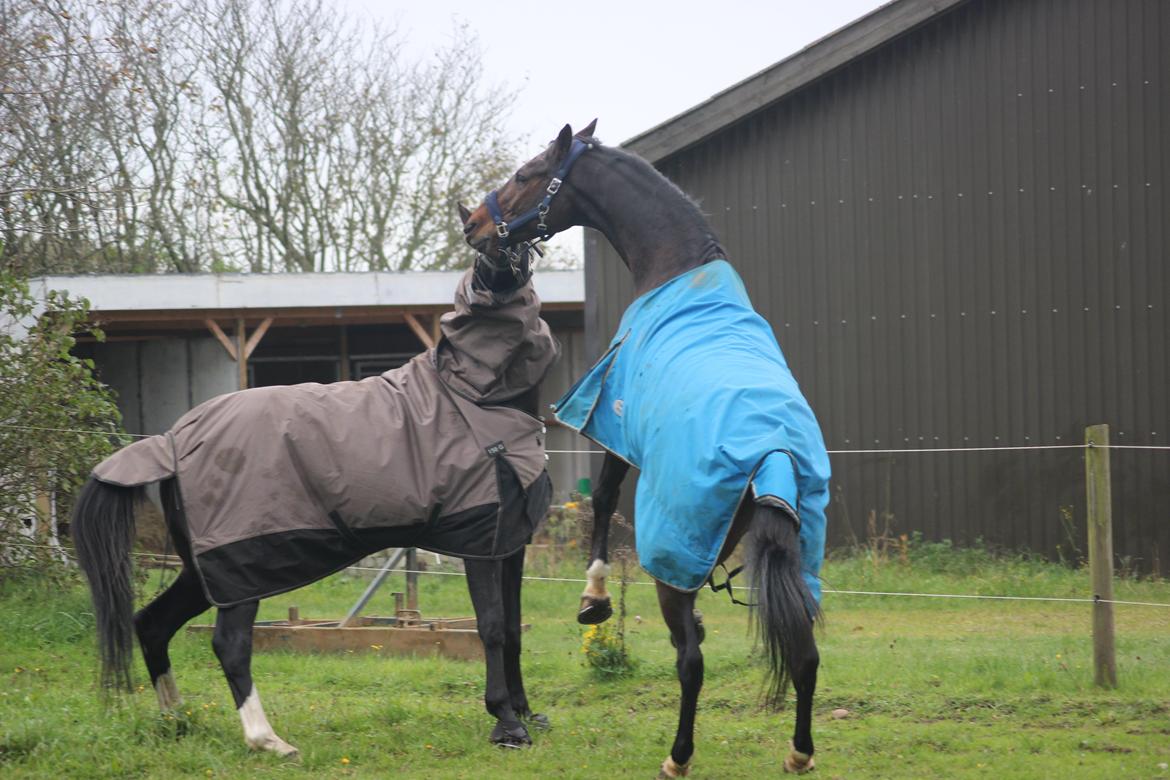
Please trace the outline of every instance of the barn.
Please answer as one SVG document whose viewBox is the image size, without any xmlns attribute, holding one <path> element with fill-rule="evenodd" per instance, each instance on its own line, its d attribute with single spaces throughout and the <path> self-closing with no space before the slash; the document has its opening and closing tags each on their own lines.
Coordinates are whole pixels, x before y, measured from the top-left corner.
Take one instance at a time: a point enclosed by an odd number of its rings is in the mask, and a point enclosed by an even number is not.
<svg viewBox="0 0 1170 780">
<path fill-rule="evenodd" d="M 694 197 L 708 215 L 759 310 L 770 322 L 821 422 L 834 463 L 829 544 L 902 536 L 1022 549 L 1077 561 L 1085 552 L 1084 451 L 1085 426 L 1109 423 L 1113 449 L 1115 551 L 1123 568 L 1166 574 L 1170 563 L 1170 451 L 1170 446 L 1168 225 L 1170 218 L 1170 6 L 1159 0 L 897 0 L 687 111 L 624 142 Z M 632 297 L 632 284 L 618 256 L 600 234 L 586 234 L 586 353 L 598 357 Z"/>
</svg>

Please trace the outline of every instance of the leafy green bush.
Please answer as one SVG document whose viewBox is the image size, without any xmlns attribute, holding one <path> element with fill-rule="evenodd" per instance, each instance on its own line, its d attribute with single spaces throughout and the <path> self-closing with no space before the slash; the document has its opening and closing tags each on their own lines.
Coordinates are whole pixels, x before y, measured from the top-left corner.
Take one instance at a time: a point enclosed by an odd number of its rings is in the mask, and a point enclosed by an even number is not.
<svg viewBox="0 0 1170 780">
<path fill-rule="evenodd" d="M 38 518 L 45 519 L 46 499 L 55 501 L 58 516 L 66 516 L 72 496 L 95 464 L 127 440 L 119 434 L 120 418 L 111 390 L 94 378 L 92 361 L 70 354 L 78 332 L 103 338 L 100 330 L 87 324 L 89 315 L 87 301 L 71 299 L 59 291 L 49 291 L 40 301 L 25 280 L 0 269 L 0 564 L 40 567 L 55 558 L 53 550 L 28 545 L 40 543 L 30 533 Z M 39 537 L 50 549 L 55 543 L 55 529 L 50 526 L 47 533 Z"/>
</svg>

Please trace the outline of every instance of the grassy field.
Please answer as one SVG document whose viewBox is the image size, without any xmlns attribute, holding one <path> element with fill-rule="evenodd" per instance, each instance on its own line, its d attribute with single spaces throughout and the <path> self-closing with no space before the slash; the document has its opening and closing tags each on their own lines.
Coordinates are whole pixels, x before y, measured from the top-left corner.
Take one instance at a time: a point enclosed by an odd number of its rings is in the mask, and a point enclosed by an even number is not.
<svg viewBox="0 0 1170 780">
<path fill-rule="evenodd" d="M 584 664 L 574 612 L 580 585 L 533 581 L 525 587 L 525 673 L 531 700 L 554 724 L 528 751 L 500 751 L 486 743 L 491 724 L 481 705 L 483 667 L 477 663 L 364 654 L 304 656 L 284 653 L 257 654 L 255 678 L 276 731 L 302 750 L 298 762 L 248 752 L 223 678 L 205 636 L 179 634 L 171 655 L 187 708 L 179 720 L 161 717 L 149 689 L 103 711 L 96 698 L 92 623 L 82 587 L 9 580 L 0 585 L 0 775 L 6 777 L 287 777 L 584 778 L 653 777 L 673 738 L 677 701 L 673 656 L 651 587 L 630 585 L 628 643 L 638 667 L 627 678 L 602 680 Z M 1119 606 L 1117 616 L 1120 689 L 1106 692 L 1092 686 L 1089 605 L 913 599 L 826 595 L 821 674 L 814 720 L 819 778 L 1127 778 L 1170 777 L 1170 609 Z M 791 707 L 776 716 L 757 707 L 761 668 L 753 657 L 745 611 L 708 592 L 699 598 L 708 629 L 693 778 L 776 777 L 791 731 Z M 830 562 L 824 575 L 830 588 L 997 594 L 1083 596 L 1088 574 L 1028 560 L 996 560 L 983 553 L 920 545 L 877 564 L 862 554 Z M 303 616 L 340 616 L 365 585 L 361 579 L 340 576 L 263 604 L 260 617 L 281 617 L 295 603 Z M 459 577 L 423 576 L 421 599 L 426 614 L 471 614 L 464 584 Z M 1116 598 L 1170 602 L 1170 584 L 1121 580 Z M 384 615 L 394 583 L 373 613 Z M 548 574 L 555 568 L 537 562 L 531 573 Z M 556 569 L 575 576 L 577 563 Z"/>
</svg>

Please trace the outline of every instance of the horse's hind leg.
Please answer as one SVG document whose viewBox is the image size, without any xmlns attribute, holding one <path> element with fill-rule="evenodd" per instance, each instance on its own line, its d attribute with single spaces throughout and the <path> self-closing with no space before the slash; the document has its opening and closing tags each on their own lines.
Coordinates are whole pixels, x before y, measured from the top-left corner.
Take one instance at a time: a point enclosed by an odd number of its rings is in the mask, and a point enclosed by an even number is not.
<svg viewBox="0 0 1170 780">
<path fill-rule="evenodd" d="M 168 650 L 170 641 L 176 632 L 187 622 L 208 609 L 210 605 L 203 593 L 197 577 L 191 569 L 184 567 L 175 581 L 157 598 L 134 615 L 133 623 L 151 680 L 163 712 L 176 709 L 181 705 L 181 699 L 172 671 Z"/>
<path fill-rule="evenodd" d="M 657 590 L 661 610 L 677 652 L 676 665 L 681 691 L 679 720 L 675 739 L 669 756 L 664 760 L 658 778 L 663 780 L 685 776 L 689 770 L 689 763 L 694 751 L 693 734 L 698 698 L 703 683 L 704 665 L 700 644 L 702 640 L 701 625 L 694 608 L 696 594 L 681 592 L 659 582 Z"/>
<path fill-rule="evenodd" d="M 258 601 L 253 601 L 226 608 L 219 608 L 212 645 L 224 671 L 241 719 L 246 745 L 255 750 L 269 750 L 284 756 L 297 754 L 297 749 L 278 737 L 267 720 L 251 675 L 252 634 L 254 621 L 258 608 Z"/>
<path fill-rule="evenodd" d="M 509 688 L 505 662 L 506 622 L 503 593 L 503 564 L 499 561 L 468 560 L 465 563 L 467 582 L 476 615 L 478 631 L 483 645 L 486 667 L 485 708 L 497 721 L 490 738 L 492 743 L 505 747 L 519 747 L 531 744 L 531 738 L 512 705 L 512 693 Z M 518 665 L 519 647 L 517 642 L 516 653 Z"/>
<path fill-rule="evenodd" d="M 611 599 L 607 591 L 605 581 L 610 569 L 608 562 L 608 536 L 610 519 L 616 509 L 622 482 L 629 468 L 627 463 L 606 452 L 598 482 L 593 493 L 593 504 L 594 523 L 592 532 L 590 565 L 587 571 L 587 584 L 581 597 L 577 620 L 583 624 L 596 624 L 606 621 L 612 614 Z"/>
</svg>

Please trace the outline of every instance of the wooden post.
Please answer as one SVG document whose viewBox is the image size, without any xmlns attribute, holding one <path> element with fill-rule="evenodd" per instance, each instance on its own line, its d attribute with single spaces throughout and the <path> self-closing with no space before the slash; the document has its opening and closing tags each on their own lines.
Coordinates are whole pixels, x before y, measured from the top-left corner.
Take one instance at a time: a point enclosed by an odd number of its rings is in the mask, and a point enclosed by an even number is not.
<svg viewBox="0 0 1170 780">
<path fill-rule="evenodd" d="M 247 359 L 245 325 L 245 320 L 241 317 L 236 320 L 236 347 L 238 370 L 238 383 L 240 391 L 248 388 Z"/>
<path fill-rule="evenodd" d="M 338 379 L 342 382 L 351 380 L 348 331 L 347 325 L 341 325 L 339 336 L 339 371 Z"/>
<path fill-rule="evenodd" d="M 415 316 L 412 313 L 406 312 L 403 315 L 404 320 L 423 345 L 425 349 L 430 349 L 434 347 L 435 343 L 432 339 L 431 334 L 426 330 Z"/>
<path fill-rule="evenodd" d="M 406 562 L 406 567 L 408 571 L 406 576 L 407 588 L 407 610 L 418 610 L 418 568 L 417 549 L 412 547 L 407 551 Z"/>
<path fill-rule="evenodd" d="M 1095 682 L 1098 686 L 1112 688 L 1117 687 L 1113 604 L 1113 574 L 1112 512 L 1108 424 L 1087 427 L 1085 461 L 1089 561 L 1092 591 L 1097 602 L 1093 604 L 1093 638 Z"/>
</svg>

